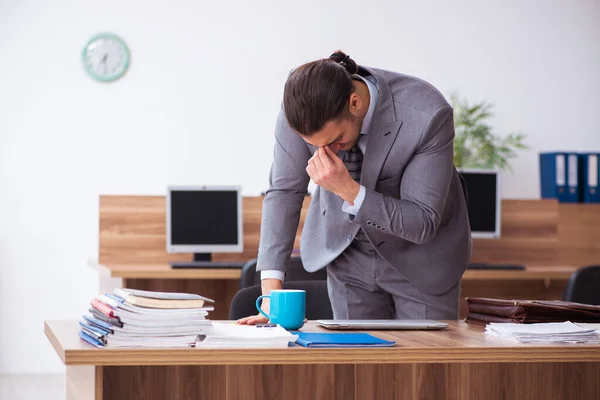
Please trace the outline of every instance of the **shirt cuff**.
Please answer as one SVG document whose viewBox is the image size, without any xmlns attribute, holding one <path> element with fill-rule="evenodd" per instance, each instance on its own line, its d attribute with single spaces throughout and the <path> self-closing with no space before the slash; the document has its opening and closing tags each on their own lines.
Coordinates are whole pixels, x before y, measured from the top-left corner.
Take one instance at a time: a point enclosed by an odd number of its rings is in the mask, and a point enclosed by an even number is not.
<svg viewBox="0 0 600 400">
<path fill-rule="evenodd" d="M 354 206 L 350 206 L 345 200 L 342 207 L 342 211 L 350 214 L 355 215 L 357 214 L 364 200 L 366 191 L 365 187 L 362 185 L 360 185 L 359 192 L 354 201 Z"/>
<path fill-rule="evenodd" d="M 283 282 L 284 281 L 285 273 L 281 271 L 277 270 L 262 270 L 261 273 L 261 280 L 266 279 L 278 279 Z"/>
</svg>

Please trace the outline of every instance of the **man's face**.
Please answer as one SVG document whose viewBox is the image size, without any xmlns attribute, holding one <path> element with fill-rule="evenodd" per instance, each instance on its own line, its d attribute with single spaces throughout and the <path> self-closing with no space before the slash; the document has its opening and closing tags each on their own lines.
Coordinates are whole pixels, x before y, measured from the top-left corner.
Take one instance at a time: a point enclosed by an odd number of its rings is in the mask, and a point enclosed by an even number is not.
<svg viewBox="0 0 600 400">
<path fill-rule="evenodd" d="M 341 150 L 348 150 L 354 147 L 358 141 L 360 130 L 360 123 L 359 119 L 355 117 L 353 118 L 346 117 L 339 120 L 332 120 L 326 123 L 320 131 L 316 132 L 309 137 L 301 135 L 302 138 L 308 143 L 317 147 L 323 147 L 328 146 L 334 153 L 338 153 Z"/>
</svg>

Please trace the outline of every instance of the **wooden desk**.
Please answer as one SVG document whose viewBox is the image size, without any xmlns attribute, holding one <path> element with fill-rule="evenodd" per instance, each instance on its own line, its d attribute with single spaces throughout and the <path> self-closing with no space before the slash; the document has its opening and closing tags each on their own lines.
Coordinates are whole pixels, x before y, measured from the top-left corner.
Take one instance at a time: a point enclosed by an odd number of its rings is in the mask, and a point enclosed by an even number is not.
<svg viewBox="0 0 600 400">
<path fill-rule="evenodd" d="M 597 227 L 600 223 L 600 204 L 560 204 L 554 200 L 506 200 L 502 200 L 502 236 L 498 239 L 473 239 L 471 263 L 524 264 L 528 266 L 527 271 L 467 271 L 462 282 L 462 297 L 473 296 L 519 299 L 561 299 L 569 276 L 576 268 L 569 265 L 580 267 L 596 263 L 600 256 L 600 243 L 597 239 Z M 170 270 L 167 262 L 192 260 L 192 254 L 166 253 L 165 196 L 128 196 L 100 195 L 99 200 L 99 244 L 98 261 L 106 267 L 108 275 L 123 278 L 126 286 L 144 290 L 181 291 L 199 293 L 217 300 L 214 319 L 228 319 L 229 304 L 238 287 L 239 272 L 234 270 Z M 243 196 L 244 237 L 244 253 L 213 253 L 215 261 L 232 261 L 243 262 L 256 257 L 259 244 L 263 197 Z M 295 250 L 299 248 L 301 232 L 311 199 L 307 197 L 304 202 L 294 245 Z M 466 304 L 463 300 L 460 316 L 465 316 Z"/>
<path fill-rule="evenodd" d="M 216 300 L 217 304 L 213 317 L 217 319 L 227 319 L 230 302 L 239 287 L 240 269 L 172 269 L 167 263 L 142 265 L 136 264 L 121 264 L 95 265 L 106 276 L 122 278 L 124 287 L 146 290 L 187 291 L 201 294 Z M 467 270 L 463 276 L 462 287 L 461 318 L 466 317 L 466 306 L 465 297 L 491 297 L 511 299 L 561 299 L 567 282 L 576 267 L 554 267 L 532 266 L 523 271 L 515 270 Z"/>
<path fill-rule="evenodd" d="M 146 265 L 132 264 L 126 264 L 102 265 L 98 264 L 97 267 L 102 271 L 112 277 L 118 277 L 126 279 L 228 279 L 239 280 L 241 275 L 241 269 L 235 268 L 172 269 L 168 264 L 150 264 Z M 575 267 L 550 267 L 532 266 L 522 270 L 467 270 L 463 276 L 463 281 L 496 280 L 568 280 L 570 276 L 576 269 Z"/>
<path fill-rule="evenodd" d="M 283 349 L 242 350 L 226 349 L 97 349 L 79 339 L 77 321 L 46 321 L 44 331 L 67 369 L 67 399 L 147 399 L 287 399 L 462 399 L 600 399 L 600 345 L 565 344 L 549 345 L 520 344 L 489 338 L 482 333 L 484 327 L 451 320 L 449 329 L 441 331 L 370 332 L 377 336 L 398 342 L 394 348 L 368 349 L 307 349 L 299 347 Z M 315 331 L 322 330 L 310 322 L 303 330 Z"/>
</svg>

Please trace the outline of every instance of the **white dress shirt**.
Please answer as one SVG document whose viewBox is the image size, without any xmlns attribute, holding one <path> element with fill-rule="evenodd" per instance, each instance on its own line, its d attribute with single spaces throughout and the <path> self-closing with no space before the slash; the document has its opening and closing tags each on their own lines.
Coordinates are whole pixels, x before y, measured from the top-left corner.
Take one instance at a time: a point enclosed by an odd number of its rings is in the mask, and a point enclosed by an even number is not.
<svg viewBox="0 0 600 400">
<path fill-rule="evenodd" d="M 361 136 L 357 144 L 364 156 L 367 142 L 366 136 L 369 132 L 372 125 L 373 114 L 378 100 L 379 94 L 376 84 L 371 79 L 375 80 L 373 76 L 365 77 L 354 75 L 352 79 L 360 79 L 367 85 L 370 96 L 370 103 L 361 128 Z M 342 206 L 342 211 L 353 215 L 357 214 L 364 200 L 366 188 L 362 185 L 360 185 L 359 192 L 354 201 L 354 205 L 351 205 L 345 201 Z M 278 279 L 283 281 L 285 276 L 284 272 L 277 270 L 261 270 L 261 280 L 269 278 Z"/>
</svg>

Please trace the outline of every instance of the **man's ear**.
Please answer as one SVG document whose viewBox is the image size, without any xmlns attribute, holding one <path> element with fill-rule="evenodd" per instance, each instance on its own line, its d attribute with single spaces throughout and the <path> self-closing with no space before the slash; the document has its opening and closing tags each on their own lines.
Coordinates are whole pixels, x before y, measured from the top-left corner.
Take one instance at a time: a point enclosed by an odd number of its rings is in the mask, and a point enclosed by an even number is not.
<svg viewBox="0 0 600 400">
<path fill-rule="evenodd" d="M 348 105 L 350 113 L 355 117 L 359 115 L 360 114 L 359 110 L 361 109 L 363 104 L 361 98 L 356 93 L 352 93 L 350 96 Z"/>
</svg>

